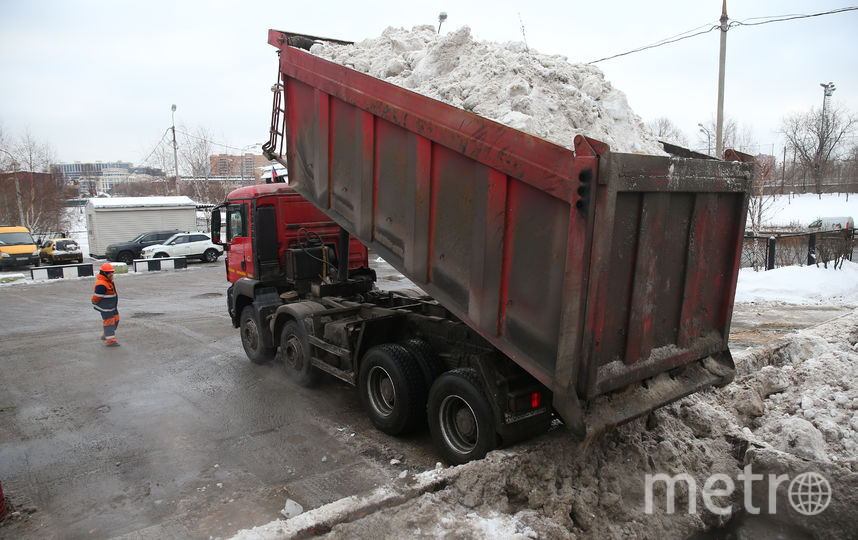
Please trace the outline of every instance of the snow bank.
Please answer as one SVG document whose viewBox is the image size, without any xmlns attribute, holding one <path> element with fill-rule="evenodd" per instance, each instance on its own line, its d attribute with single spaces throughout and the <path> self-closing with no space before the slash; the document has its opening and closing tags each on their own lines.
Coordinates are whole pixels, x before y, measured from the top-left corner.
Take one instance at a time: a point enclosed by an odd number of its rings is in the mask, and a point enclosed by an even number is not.
<svg viewBox="0 0 858 540">
<path fill-rule="evenodd" d="M 797 266 L 782 267 L 773 270 L 756 272 L 749 268 L 740 270 L 735 300 L 738 303 L 761 302 L 776 302 L 803 305 L 825 304 L 858 305 L 858 262 L 844 261 L 841 270 L 812 266 L 801 267 Z"/>
<path fill-rule="evenodd" d="M 853 194 L 802 194 L 800 195 L 791 195 L 774 196 L 770 205 L 765 207 L 763 220 L 765 226 L 778 226 L 783 227 L 794 226 L 805 227 L 814 220 L 821 217 L 848 216 L 858 217 L 858 198 Z"/>
<path fill-rule="evenodd" d="M 312 53 L 340 64 L 545 139 L 571 149 L 575 135 L 581 134 L 605 142 L 615 151 L 665 155 L 662 147 L 629 106 L 624 93 L 612 87 L 597 67 L 580 64 L 570 64 L 564 56 L 540 54 L 518 42 L 497 43 L 474 40 L 467 26 L 442 36 L 437 35 L 432 26 L 417 26 L 410 31 L 400 28 L 388 28 L 379 37 L 351 45 L 317 44 L 311 48 Z"/>
</svg>

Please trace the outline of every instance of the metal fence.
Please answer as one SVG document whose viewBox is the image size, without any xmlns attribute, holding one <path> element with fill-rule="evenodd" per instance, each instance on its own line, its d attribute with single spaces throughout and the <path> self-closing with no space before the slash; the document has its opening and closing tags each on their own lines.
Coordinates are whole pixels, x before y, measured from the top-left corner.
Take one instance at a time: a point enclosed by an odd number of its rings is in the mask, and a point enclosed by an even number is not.
<svg viewBox="0 0 858 540">
<path fill-rule="evenodd" d="M 844 231 L 832 231 L 808 233 L 780 233 L 763 236 L 745 235 L 743 245 L 741 267 L 746 268 L 750 267 L 767 270 L 785 266 L 800 265 L 823 264 L 842 258 L 853 260 L 855 241 L 854 229 Z"/>
</svg>

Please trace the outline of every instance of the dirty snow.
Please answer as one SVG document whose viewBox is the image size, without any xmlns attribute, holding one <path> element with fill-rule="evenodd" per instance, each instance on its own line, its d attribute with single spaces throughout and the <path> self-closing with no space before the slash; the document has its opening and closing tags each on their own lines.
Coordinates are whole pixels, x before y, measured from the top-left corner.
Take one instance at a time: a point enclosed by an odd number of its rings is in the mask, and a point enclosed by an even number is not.
<svg viewBox="0 0 858 540">
<path fill-rule="evenodd" d="M 542 138 L 571 149 L 575 135 L 581 134 L 605 142 L 615 151 L 665 155 L 662 147 L 631 109 L 624 93 L 612 86 L 598 67 L 579 64 L 570 64 L 565 56 L 541 54 L 519 42 L 498 43 L 474 40 L 467 26 L 440 36 L 431 26 L 417 26 L 411 30 L 389 27 L 378 38 L 368 39 L 353 45 L 317 44 L 311 48 L 312 53 L 335 62 Z"/>
</svg>

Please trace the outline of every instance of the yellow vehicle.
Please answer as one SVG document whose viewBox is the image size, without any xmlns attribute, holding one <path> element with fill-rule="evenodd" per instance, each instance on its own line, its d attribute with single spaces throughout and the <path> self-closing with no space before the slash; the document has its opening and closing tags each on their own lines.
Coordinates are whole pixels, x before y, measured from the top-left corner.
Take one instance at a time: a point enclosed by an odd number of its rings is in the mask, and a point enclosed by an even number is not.
<svg viewBox="0 0 858 540">
<path fill-rule="evenodd" d="M 66 238 L 55 238 L 46 240 L 41 244 L 40 255 L 42 262 L 53 264 L 72 262 L 83 263 L 83 257 L 80 245 L 74 239 Z"/>
<path fill-rule="evenodd" d="M 7 268 L 19 266 L 39 266 L 40 262 L 40 252 L 28 228 L 21 226 L 0 226 L 0 268 Z"/>
</svg>

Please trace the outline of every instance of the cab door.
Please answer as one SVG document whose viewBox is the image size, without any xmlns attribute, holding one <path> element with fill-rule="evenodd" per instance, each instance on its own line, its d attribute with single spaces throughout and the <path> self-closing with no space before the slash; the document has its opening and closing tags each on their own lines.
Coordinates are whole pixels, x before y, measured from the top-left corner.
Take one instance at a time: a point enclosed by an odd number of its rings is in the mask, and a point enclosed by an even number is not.
<svg viewBox="0 0 858 540">
<path fill-rule="evenodd" d="M 230 201 L 226 208 L 226 242 L 229 246 L 226 259 L 226 263 L 228 274 L 228 280 L 232 283 L 243 277 L 254 277 L 254 271 L 252 243 L 250 236 L 250 214 L 249 209 L 250 201 L 246 200 Z"/>
</svg>

